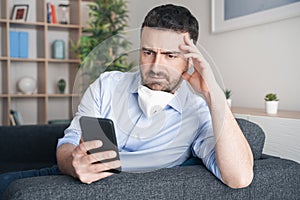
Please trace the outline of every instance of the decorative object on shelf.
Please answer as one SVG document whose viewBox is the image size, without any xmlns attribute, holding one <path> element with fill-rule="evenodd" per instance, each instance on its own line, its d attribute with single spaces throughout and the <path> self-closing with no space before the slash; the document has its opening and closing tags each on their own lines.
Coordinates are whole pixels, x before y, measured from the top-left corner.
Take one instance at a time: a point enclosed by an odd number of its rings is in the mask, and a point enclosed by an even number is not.
<svg viewBox="0 0 300 200">
<path fill-rule="evenodd" d="M 60 15 L 59 23 L 62 24 L 69 24 L 69 4 L 60 4 L 58 5 L 59 9 Z"/>
<path fill-rule="evenodd" d="M 64 94 L 66 86 L 66 81 L 64 79 L 60 79 L 57 83 L 57 85 L 59 93 Z"/>
<path fill-rule="evenodd" d="M 34 78 L 28 76 L 24 76 L 26 77 L 23 77 L 18 81 L 17 86 L 20 92 L 22 92 L 24 94 L 32 94 L 36 92 L 37 82 Z"/>
<path fill-rule="evenodd" d="M 229 106 L 230 108 L 232 104 L 231 94 L 232 96 L 231 90 L 227 89 L 225 89 L 224 92 L 227 102 Z"/>
<path fill-rule="evenodd" d="M 269 114 L 277 114 L 278 108 L 279 99 L 278 99 L 276 94 L 272 93 L 268 93 L 268 95 L 267 93 L 264 99 L 265 101 L 265 105 L 266 113 Z"/>
<path fill-rule="evenodd" d="M 55 40 L 53 43 L 53 58 L 56 59 L 64 59 L 65 57 L 65 44 L 63 40 Z"/>
<path fill-rule="evenodd" d="M 14 5 L 12 12 L 11 17 L 12 20 L 21 21 L 26 21 L 27 19 L 29 9 L 29 5 L 25 4 L 21 4 L 23 5 Z"/>
</svg>

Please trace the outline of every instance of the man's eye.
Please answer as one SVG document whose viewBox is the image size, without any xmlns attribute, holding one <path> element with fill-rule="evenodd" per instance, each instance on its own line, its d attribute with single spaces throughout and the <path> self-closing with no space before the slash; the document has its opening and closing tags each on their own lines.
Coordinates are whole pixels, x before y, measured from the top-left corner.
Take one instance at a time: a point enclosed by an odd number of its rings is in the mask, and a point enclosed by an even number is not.
<svg viewBox="0 0 300 200">
<path fill-rule="evenodd" d="M 173 59 L 177 57 L 177 55 L 173 54 L 168 54 L 168 58 L 171 59 Z"/>
<path fill-rule="evenodd" d="M 149 51 L 143 51 L 144 54 L 148 56 L 153 55 L 153 52 Z"/>
</svg>

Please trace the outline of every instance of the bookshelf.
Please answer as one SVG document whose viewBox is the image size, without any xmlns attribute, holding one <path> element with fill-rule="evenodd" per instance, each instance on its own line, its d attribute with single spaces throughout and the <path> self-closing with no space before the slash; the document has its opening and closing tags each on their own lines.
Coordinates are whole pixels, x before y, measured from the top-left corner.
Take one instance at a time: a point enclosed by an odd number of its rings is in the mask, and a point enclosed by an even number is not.
<svg viewBox="0 0 300 200">
<path fill-rule="evenodd" d="M 21 113 L 25 124 L 46 124 L 50 120 L 65 119 L 71 119 L 73 115 L 72 106 L 72 98 L 76 98 L 77 95 L 72 94 L 75 78 L 80 60 L 76 58 L 75 54 L 68 51 L 70 40 L 77 41 L 81 36 L 82 29 L 81 22 L 81 0 L 16 0 L 12 1 L 8 0 L 0 0 L 0 36 L 1 40 L 0 55 L 0 125 L 9 125 L 10 121 L 9 116 L 10 110 L 15 110 Z M 11 57 L 10 52 L 10 31 L 19 31 L 28 33 L 28 58 L 21 58 Z M 55 24 L 47 22 L 47 3 L 51 2 L 58 8 L 59 3 L 69 4 L 69 24 Z M 33 77 L 37 82 L 37 90 L 32 94 L 23 94 L 18 91 L 17 84 L 18 80 L 25 76 Z M 14 5 L 29 4 L 27 20 L 23 21 L 12 20 L 11 15 Z M 63 40 L 65 44 L 65 59 L 56 59 L 52 58 L 52 45 L 55 39 Z M 64 95 L 59 93 L 56 86 L 57 82 L 60 78 L 66 79 L 67 85 Z"/>
</svg>

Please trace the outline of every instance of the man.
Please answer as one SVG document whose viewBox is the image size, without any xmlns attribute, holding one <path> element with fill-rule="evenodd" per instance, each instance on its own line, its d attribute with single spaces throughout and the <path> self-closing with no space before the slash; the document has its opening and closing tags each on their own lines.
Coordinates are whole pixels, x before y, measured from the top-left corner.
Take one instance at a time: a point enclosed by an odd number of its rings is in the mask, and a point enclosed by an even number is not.
<svg viewBox="0 0 300 200">
<path fill-rule="evenodd" d="M 235 188 L 247 187 L 251 183 L 253 176 L 253 157 L 250 147 L 233 116 L 226 102 L 223 91 L 219 88 L 214 78 L 209 65 L 205 60 L 195 45 L 198 38 L 198 23 L 194 16 L 184 7 L 172 5 L 164 5 L 152 9 L 146 16 L 142 26 L 141 35 L 140 62 L 140 71 L 133 73 L 110 72 L 102 74 L 86 91 L 79 106 L 78 111 L 69 128 L 65 130 L 65 136 L 59 140 L 57 150 L 57 158 L 59 171 L 56 167 L 39 170 L 5 174 L 0 176 L 0 197 L 9 183 L 20 178 L 63 173 L 79 179 L 84 183 L 91 183 L 112 175 L 108 170 L 122 166 L 123 171 L 139 172 L 180 165 L 192 155 L 200 158 L 206 166 L 213 174 L 230 187 Z M 102 146 L 102 141 L 90 141 L 86 142 L 81 139 L 81 130 L 78 119 L 82 116 L 100 117 L 113 119 L 115 125 L 120 159 L 106 163 L 99 163 L 98 161 L 116 157 L 116 152 L 108 151 L 89 155 L 86 151 Z"/>
<path fill-rule="evenodd" d="M 83 97 L 77 113 L 70 126 L 65 132 L 65 137 L 59 141 L 57 150 L 58 168 L 64 173 L 79 179 L 85 183 L 91 183 L 113 174 L 106 170 L 121 167 L 125 171 L 143 171 L 152 170 L 163 167 L 171 167 L 182 164 L 191 154 L 200 158 L 210 171 L 228 186 L 234 188 L 240 188 L 248 186 L 251 182 L 253 177 L 253 158 L 251 149 L 228 107 L 223 94 L 214 79 L 209 65 L 205 60 L 195 45 L 198 35 L 198 23 L 194 16 L 185 8 L 173 5 L 163 5 L 155 8 L 148 13 L 142 26 L 141 35 L 140 64 L 140 71 L 135 73 L 110 72 L 102 74 L 87 90 Z M 112 161 L 108 163 L 94 163 L 110 158 L 116 157 L 116 152 L 109 151 L 93 154 L 87 154 L 88 150 L 101 147 L 103 142 L 97 140 L 86 142 L 81 140 L 81 132 L 79 122 L 80 116 L 87 116 L 109 118 L 115 122 L 117 138 L 121 161 Z M 160 99 L 156 104 L 152 102 Z M 194 92 L 189 88 L 190 84 Z M 192 73 L 190 72 L 193 64 Z"/>
</svg>

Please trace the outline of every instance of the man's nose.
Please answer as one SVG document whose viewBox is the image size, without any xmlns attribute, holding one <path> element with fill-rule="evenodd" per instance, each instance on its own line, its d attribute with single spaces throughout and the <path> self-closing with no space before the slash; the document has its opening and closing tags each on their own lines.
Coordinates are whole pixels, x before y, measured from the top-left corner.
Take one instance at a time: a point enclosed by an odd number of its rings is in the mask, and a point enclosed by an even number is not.
<svg viewBox="0 0 300 200">
<path fill-rule="evenodd" d="M 161 66 L 160 68 L 161 64 L 162 66 L 162 53 L 161 55 L 158 51 L 155 56 L 151 67 L 152 69 L 152 71 L 156 72 L 160 71 Z"/>
<path fill-rule="evenodd" d="M 162 55 L 160 52 L 157 52 L 154 59 L 154 63 L 152 64 L 156 65 L 159 65 L 161 63 Z"/>
</svg>

